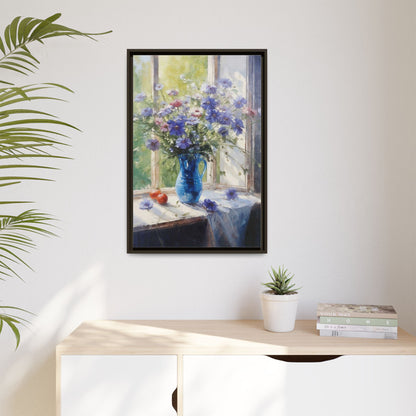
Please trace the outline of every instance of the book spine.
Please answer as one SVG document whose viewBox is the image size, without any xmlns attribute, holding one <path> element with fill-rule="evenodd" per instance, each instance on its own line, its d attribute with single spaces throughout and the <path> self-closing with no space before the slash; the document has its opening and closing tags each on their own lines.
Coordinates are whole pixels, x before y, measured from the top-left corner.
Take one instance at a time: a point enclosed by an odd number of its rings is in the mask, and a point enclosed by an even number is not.
<svg viewBox="0 0 416 416">
<path fill-rule="evenodd" d="M 329 337 L 338 337 L 357 338 L 361 338 L 384 339 L 397 339 L 397 333 L 384 333 L 376 332 L 354 331 L 347 331 L 325 330 L 320 330 L 320 336 Z"/>
<path fill-rule="evenodd" d="M 361 331 L 369 332 L 392 333 L 397 333 L 397 327 L 377 326 L 353 325 L 345 325 L 329 324 L 325 324 L 317 323 L 317 329 L 322 330 L 348 331 Z"/>
<path fill-rule="evenodd" d="M 397 319 L 388 319 L 374 318 L 340 317 L 324 316 L 320 316 L 318 320 L 320 324 L 348 325 L 373 326 L 393 327 L 397 327 L 398 323 Z"/>
<path fill-rule="evenodd" d="M 319 317 L 323 316 L 332 317 L 337 317 L 360 318 L 368 318 L 369 314 L 365 312 L 361 313 L 357 312 L 341 312 L 333 311 L 333 312 L 325 310 L 326 311 L 320 311 L 318 308 L 317 312 L 317 316 Z M 398 316 L 397 314 L 379 313 L 371 313 L 371 318 L 374 319 L 374 318 L 379 319 L 397 320 Z"/>
</svg>

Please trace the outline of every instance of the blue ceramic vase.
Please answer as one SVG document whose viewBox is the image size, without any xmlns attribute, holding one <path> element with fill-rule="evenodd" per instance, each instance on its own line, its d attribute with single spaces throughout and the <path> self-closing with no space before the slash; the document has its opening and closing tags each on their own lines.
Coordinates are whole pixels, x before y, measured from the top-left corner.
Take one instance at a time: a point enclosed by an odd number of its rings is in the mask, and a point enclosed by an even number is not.
<svg viewBox="0 0 416 416">
<path fill-rule="evenodd" d="M 180 168 L 176 183 L 175 189 L 180 202 L 188 204 L 193 204 L 199 201 L 202 191 L 202 179 L 207 168 L 207 162 L 200 154 L 183 154 L 178 156 Z M 204 163 L 204 167 L 202 173 L 199 173 L 199 166 L 202 161 Z"/>
</svg>

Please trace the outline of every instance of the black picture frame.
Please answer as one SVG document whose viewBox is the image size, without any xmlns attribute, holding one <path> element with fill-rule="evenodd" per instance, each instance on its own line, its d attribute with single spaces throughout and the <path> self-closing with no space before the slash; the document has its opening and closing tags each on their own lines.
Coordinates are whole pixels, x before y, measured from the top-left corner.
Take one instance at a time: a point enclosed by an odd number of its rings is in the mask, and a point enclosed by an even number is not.
<svg viewBox="0 0 416 416">
<path fill-rule="evenodd" d="M 267 49 L 127 49 L 127 56 L 127 253 L 267 253 Z M 260 120 L 256 141 L 251 151 L 256 161 L 255 167 L 256 171 L 252 173 L 251 181 L 253 189 L 258 189 L 252 194 L 259 197 L 260 202 L 252 205 L 248 220 L 247 231 L 251 225 L 254 231 L 245 239 L 244 244 L 227 246 L 223 244 L 207 243 L 206 238 L 201 239 L 201 245 L 195 244 L 195 238 L 192 243 L 185 241 L 177 241 L 185 235 L 207 235 L 207 220 L 190 221 L 186 224 L 180 224 L 182 228 L 175 231 L 178 237 L 172 236 L 173 230 L 171 223 L 164 223 L 155 225 L 134 227 L 134 209 L 133 204 L 137 202 L 134 193 L 139 191 L 133 189 L 134 139 L 134 82 L 134 59 L 138 56 L 150 57 L 179 56 L 196 56 L 218 57 L 220 61 L 222 56 L 246 56 L 250 66 L 250 59 L 255 59 L 257 76 L 252 85 L 260 95 L 259 104 L 257 115 Z M 218 214 L 207 212 L 206 216 Z"/>
</svg>

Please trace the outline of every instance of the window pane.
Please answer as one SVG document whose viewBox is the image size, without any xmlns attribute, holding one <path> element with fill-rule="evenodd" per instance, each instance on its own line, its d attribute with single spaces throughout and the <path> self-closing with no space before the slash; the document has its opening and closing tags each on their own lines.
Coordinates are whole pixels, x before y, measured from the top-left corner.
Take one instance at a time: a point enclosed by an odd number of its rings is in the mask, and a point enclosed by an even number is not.
<svg viewBox="0 0 416 416">
<path fill-rule="evenodd" d="M 220 152 L 218 167 L 220 178 L 220 184 L 230 186 L 246 187 L 247 181 L 247 168 L 246 161 L 249 155 L 245 155 L 247 128 L 244 133 L 238 136 L 236 147 L 224 149 Z M 248 101 L 247 92 L 247 56 L 233 55 L 221 55 L 219 63 L 219 78 L 226 78 L 231 80 L 236 88 L 238 97 L 242 97 Z"/>
<path fill-rule="evenodd" d="M 207 81 L 207 68 L 208 56 L 188 55 L 161 55 L 159 58 L 159 82 L 164 85 L 163 91 L 174 89 L 178 90 L 182 97 L 188 94 L 195 93 L 192 83 L 194 83 L 198 86 Z"/>
<path fill-rule="evenodd" d="M 197 88 L 207 80 L 207 67 L 208 57 L 204 56 L 178 55 L 179 56 L 167 55 L 159 56 L 159 83 L 164 84 L 163 92 L 173 89 L 178 90 L 181 97 L 191 94 L 195 94 L 194 84 Z M 161 187 L 171 187 L 175 186 L 176 180 L 179 170 L 179 164 L 176 158 L 175 159 L 169 158 L 161 152 L 160 157 L 160 175 Z M 164 95 L 164 99 L 168 102 L 172 97 Z"/>
<path fill-rule="evenodd" d="M 249 187 L 257 193 L 261 192 L 261 174 L 262 170 L 261 166 L 262 152 L 262 143 L 261 145 L 262 135 L 261 117 L 262 109 L 262 58 L 258 55 L 250 56 L 249 75 L 249 89 L 251 97 L 251 107 L 257 112 L 258 116 L 252 126 L 252 139 L 251 146 L 253 170 L 252 175 L 252 182 Z"/>
<path fill-rule="evenodd" d="M 135 190 L 150 187 L 151 183 L 151 151 L 146 148 L 145 144 L 149 137 L 149 134 L 144 132 L 142 127 L 136 123 L 134 123 L 133 132 L 133 189 Z M 140 93 L 144 93 L 149 96 L 152 92 L 152 72 L 151 57 L 135 55 L 133 58 L 133 100 Z M 139 103 L 134 102 L 133 107 L 133 113 L 136 114 L 139 110 Z"/>
</svg>

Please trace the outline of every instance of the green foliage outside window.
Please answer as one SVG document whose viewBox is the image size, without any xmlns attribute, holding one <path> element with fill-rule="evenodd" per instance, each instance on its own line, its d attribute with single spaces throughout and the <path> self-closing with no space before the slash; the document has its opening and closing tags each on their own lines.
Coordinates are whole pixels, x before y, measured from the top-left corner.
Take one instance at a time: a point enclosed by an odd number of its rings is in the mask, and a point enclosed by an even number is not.
<svg viewBox="0 0 416 416">
<path fill-rule="evenodd" d="M 183 55 L 179 56 L 169 55 L 161 55 L 159 58 L 159 83 L 163 84 L 165 91 L 171 89 L 179 89 L 183 95 L 190 94 L 193 92 L 189 82 L 185 82 L 181 79 L 190 80 L 199 85 L 207 81 L 208 69 L 208 57 L 196 55 Z M 150 187 L 151 183 L 151 152 L 145 145 L 146 141 L 149 137 L 134 123 L 133 138 L 133 189 L 141 189 Z M 133 97 L 142 92 L 146 93 L 150 97 L 152 93 L 152 66 L 150 56 L 135 56 L 133 63 L 134 67 L 133 84 Z M 177 159 L 170 159 L 159 151 L 160 187 L 174 187 L 179 170 L 179 163 Z M 133 112 L 137 112 L 137 103 L 134 103 Z"/>
<path fill-rule="evenodd" d="M 148 139 L 147 135 L 140 126 L 134 123 L 133 130 L 133 189 L 141 189 L 150 187 L 151 183 L 151 152 L 145 145 L 146 140 Z M 149 95 L 152 93 L 152 87 L 151 74 L 152 68 L 150 56 L 135 56 L 133 64 L 134 65 L 133 78 L 133 97 L 139 93 L 144 92 Z M 137 103 L 134 103 L 134 112 L 137 112 Z"/>
</svg>

